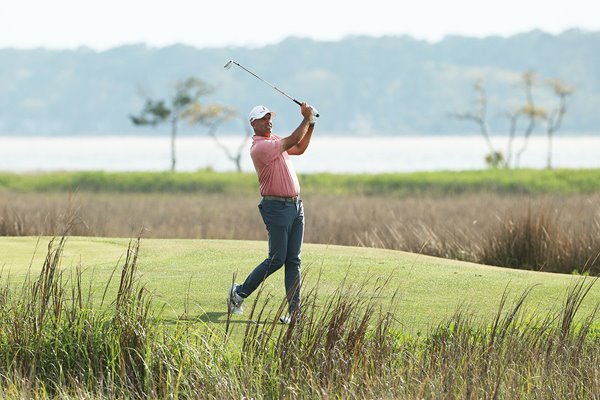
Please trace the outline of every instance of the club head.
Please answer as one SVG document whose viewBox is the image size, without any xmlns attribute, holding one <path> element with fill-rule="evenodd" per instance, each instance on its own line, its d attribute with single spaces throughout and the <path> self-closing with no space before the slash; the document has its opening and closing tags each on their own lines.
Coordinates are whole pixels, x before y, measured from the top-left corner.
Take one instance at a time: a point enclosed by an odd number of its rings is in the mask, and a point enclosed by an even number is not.
<svg viewBox="0 0 600 400">
<path fill-rule="evenodd" d="M 233 64 L 233 60 L 229 60 L 224 66 L 225 69 L 230 69 L 231 65 Z"/>
</svg>

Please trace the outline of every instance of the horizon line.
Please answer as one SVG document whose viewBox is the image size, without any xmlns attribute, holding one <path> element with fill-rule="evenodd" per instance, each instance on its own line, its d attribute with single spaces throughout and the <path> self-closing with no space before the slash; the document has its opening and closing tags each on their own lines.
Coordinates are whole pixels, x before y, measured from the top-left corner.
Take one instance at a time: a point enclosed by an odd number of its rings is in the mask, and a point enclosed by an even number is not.
<svg viewBox="0 0 600 400">
<path fill-rule="evenodd" d="M 495 38 L 508 39 L 534 33 L 539 33 L 555 37 L 571 33 L 588 34 L 600 34 L 600 30 L 594 30 L 578 27 L 571 27 L 555 33 L 539 28 L 535 28 L 525 31 L 516 32 L 508 35 L 502 34 L 469 35 L 465 34 L 449 33 L 440 38 L 435 40 L 420 38 L 415 35 L 407 33 L 387 34 L 347 34 L 337 39 L 328 39 L 290 35 L 259 45 L 243 44 L 239 43 L 207 45 L 200 45 L 184 41 L 178 41 L 160 44 L 147 41 L 137 41 L 125 42 L 108 46 L 95 46 L 87 44 L 81 44 L 74 46 L 61 46 L 38 45 L 24 46 L 4 45 L 0 46 L 0 50 L 8 50 L 31 51 L 36 50 L 59 51 L 72 51 L 87 50 L 95 52 L 104 52 L 119 48 L 143 46 L 152 49 L 161 49 L 180 46 L 193 48 L 198 50 L 213 49 L 226 49 L 239 48 L 255 50 L 278 45 L 286 41 L 293 40 L 311 41 L 318 43 L 338 43 L 348 40 L 364 38 L 372 40 L 398 38 L 408 38 L 418 42 L 424 42 L 433 45 L 438 44 L 450 39 L 466 39 L 483 40 Z"/>
</svg>

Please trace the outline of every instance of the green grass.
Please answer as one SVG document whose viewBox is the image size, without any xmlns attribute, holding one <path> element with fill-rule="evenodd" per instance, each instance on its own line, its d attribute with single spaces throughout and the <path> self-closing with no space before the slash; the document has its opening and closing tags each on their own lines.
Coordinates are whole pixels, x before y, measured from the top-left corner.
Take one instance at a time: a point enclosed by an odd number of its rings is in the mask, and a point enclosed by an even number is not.
<svg viewBox="0 0 600 400">
<path fill-rule="evenodd" d="M 0 173 L 0 189 L 19 191 L 48 192 L 74 191 L 107 192 L 123 193 L 128 192 L 173 192 L 186 193 L 193 192 L 222 193 L 232 189 L 239 191 L 250 191 L 256 188 L 256 178 L 248 174 L 203 172 L 189 173 L 149 172 L 136 172 L 114 173 L 98 171 L 91 172 L 58 172 L 23 174 L 7 173 Z"/>
<path fill-rule="evenodd" d="M 392 194 L 401 195 L 427 193 L 440 195 L 486 191 L 501 193 L 588 193 L 600 191 L 600 169 L 566 169 L 544 170 L 521 169 L 517 170 L 492 170 L 449 172 L 390 173 L 382 174 L 330 174 L 326 173 L 301 175 L 300 180 L 304 193 L 323 194 L 362 194 L 371 195 Z M 122 193 L 126 192 L 215 193 L 257 193 L 256 177 L 254 173 L 222 173 L 207 171 L 189 173 L 141 172 L 111 173 L 107 172 L 57 172 L 28 174 L 0 173 L 0 190 L 11 191 L 53 192 L 60 191 L 114 192 Z"/>
<path fill-rule="evenodd" d="M 314 287 L 320 273 L 319 294 L 324 297 L 339 288 L 344 280 L 353 285 L 359 286 L 367 280 L 372 283 L 364 287 L 373 288 L 377 280 L 390 280 L 380 300 L 386 304 L 397 289 L 400 301 L 396 317 L 408 333 L 424 332 L 450 318 L 459 307 L 487 320 L 497 312 L 503 293 L 508 286 L 510 292 L 509 303 L 520 295 L 528 288 L 533 287 L 526 305 L 529 313 L 538 313 L 561 307 L 568 288 L 582 278 L 577 276 L 507 269 L 431 257 L 396 251 L 378 249 L 305 244 L 303 251 L 303 271 L 306 275 L 304 287 Z M 225 295 L 235 271 L 241 281 L 266 255 L 266 241 L 178 240 L 142 239 L 138 264 L 141 282 L 155 295 L 155 304 L 164 305 L 163 316 L 168 320 L 184 315 L 187 319 L 207 321 L 223 329 L 226 320 Z M 67 276 L 79 266 L 83 269 L 84 287 L 91 286 L 94 297 L 98 302 L 111 275 L 126 251 L 128 239 L 70 237 L 66 242 L 61 265 Z M 15 285 L 22 281 L 31 266 L 31 274 L 37 277 L 46 254 L 47 238 L 38 239 L 30 237 L 2 237 L 0 241 L 0 264 L 3 268 L 3 277 Z M 272 307 L 276 308 L 283 296 L 283 271 L 278 271 L 265 282 L 265 292 L 274 296 Z M 595 286 L 584 302 L 580 313 L 587 315 L 600 300 L 600 287 Z M 244 322 L 247 318 L 235 316 L 234 323 Z M 113 293 L 118 279 L 114 278 Z"/>
<path fill-rule="evenodd" d="M 0 398 L 391 398 L 588 398 L 599 392 L 600 331 L 597 319 L 599 292 L 592 278 L 500 269 L 385 250 L 312 245 L 305 247 L 306 263 L 310 270 L 304 288 L 319 287 L 306 296 L 301 319 L 286 326 L 277 323 L 249 324 L 241 317 L 227 324 L 224 317 L 224 293 L 229 284 L 230 270 L 262 255 L 263 242 L 184 240 L 145 240 L 142 247 L 125 239 L 86 239 L 75 237 L 60 240 L 0 237 L 5 279 L 0 287 Z M 255 319 L 266 322 L 283 293 L 273 276 L 259 303 Z M 114 271 L 112 292 L 104 297 L 103 288 Z M 155 302 L 169 305 L 161 317 L 156 314 Z M 276 296 L 263 313 L 262 301 L 271 293 Z M 47 250 L 41 246 L 31 255 L 37 243 L 50 243 Z M 92 299 L 87 296 L 86 285 L 91 285 Z M 233 326 L 233 337 L 222 333 Z"/>
<path fill-rule="evenodd" d="M 484 191 L 502 193 L 560 193 L 595 192 L 600 190 L 600 170 L 569 170 L 565 169 L 547 170 L 517 169 L 519 170 L 497 170 L 463 171 L 452 172 L 448 171 L 428 172 L 349 175 L 321 174 L 303 176 L 301 182 L 310 189 L 332 188 L 336 192 L 344 193 L 355 192 L 370 194 L 419 194 L 423 193 L 443 195 Z"/>
</svg>

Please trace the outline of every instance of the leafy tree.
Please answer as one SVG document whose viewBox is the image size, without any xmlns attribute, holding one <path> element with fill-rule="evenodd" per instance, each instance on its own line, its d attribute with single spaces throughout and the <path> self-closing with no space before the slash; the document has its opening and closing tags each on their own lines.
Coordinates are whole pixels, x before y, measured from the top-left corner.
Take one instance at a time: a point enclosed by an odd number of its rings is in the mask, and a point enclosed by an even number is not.
<svg viewBox="0 0 600 400">
<path fill-rule="evenodd" d="M 185 118 L 190 109 L 200 105 L 199 98 L 213 91 L 204 82 L 196 78 L 190 77 L 185 80 L 176 82 L 174 88 L 175 90 L 171 98 L 167 100 L 161 99 L 153 99 L 147 98 L 143 108 L 139 114 L 129 116 L 133 124 L 137 126 L 154 126 L 165 123 L 169 123 L 171 127 L 171 171 L 175 171 L 176 165 L 176 159 L 175 142 L 178 129 L 178 125 L 182 118 Z"/>
<path fill-rule="evenodd" d="M 507 164 L 505 160 L 504 159 L 504 155 L 500 152 L 491 152 L 493 153 L 488 153 L 484 158 L 487 165 L 491 168 L 497 169 L 501 167 L 505 167 Z"/>
</svg>

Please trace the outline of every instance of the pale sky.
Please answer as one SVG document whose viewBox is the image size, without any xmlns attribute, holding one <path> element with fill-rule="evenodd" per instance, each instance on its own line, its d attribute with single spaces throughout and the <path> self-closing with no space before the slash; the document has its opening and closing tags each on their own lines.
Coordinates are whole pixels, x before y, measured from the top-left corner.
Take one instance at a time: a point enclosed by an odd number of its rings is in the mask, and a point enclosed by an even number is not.
<svg viewBox="0 0 600 400">
<path fill-rule="evenodd" d="M 600 17 L 594 0 L 454 0 L 450 1 L 418 0 L 403 1 L 385 0 L 354 1 L 298 0 L 294 1 L 278 0 L 216 0 L 212 1 L 190 0 L 0 0 L 0 47 L 32 48 L 43 47 L 58 49 L 85 46 L 98 50 L 102 50 L 124 44 L 141 43 L 160 47 L 176 43 L 182 43 L 198 47 L 243 46 L 260 47 L 278 42 L 289 36 L 326 40 L 337 40 L 350 35 L 362 35 L 375 36 L 408 34 L 418 39 L 437 41 L 449 34 L 480 37 L 492 35 L 506 36 L 538 29 L 555 34 L 571 28 L 600 31 Z"/>
</svg>

